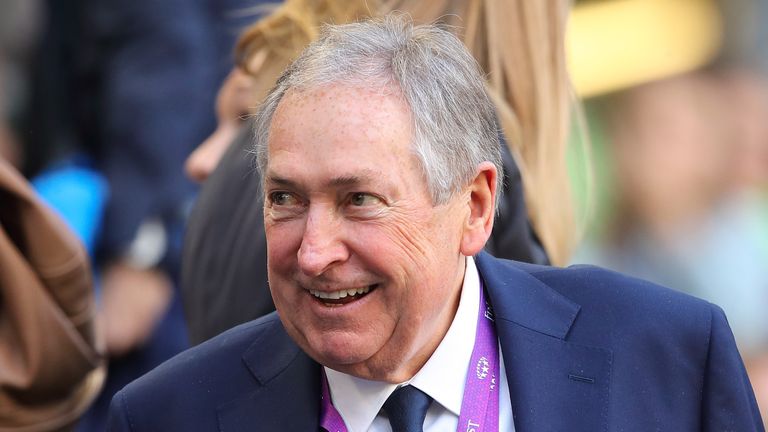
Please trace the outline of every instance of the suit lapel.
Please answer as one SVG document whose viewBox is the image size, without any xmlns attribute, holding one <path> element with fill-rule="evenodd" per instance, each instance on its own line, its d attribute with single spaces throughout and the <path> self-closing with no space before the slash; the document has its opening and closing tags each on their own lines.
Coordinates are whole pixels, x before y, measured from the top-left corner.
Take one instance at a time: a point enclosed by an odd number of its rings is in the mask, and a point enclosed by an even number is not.
<svg viewBox="0 0 768 432">
<path fill-rule="evenodd" d="M 495 313 L 495 322 L 502 350 L 509 387 L 515 426 L 518 432 L 571 430 L 576 431 L 607 431 L 608 402 L 612 356 L 610 350 L 574 344 L 565 340 L 581 308 L 511 262 L 497 260 L 489 255 L 482 254 L 477 257 L 477 263 Z"/>
<path fill-rule="evenodd" d="M 319 365 L 303 353 L 293 342 L 285 332 L 279 321 L 276 317 L 271 329 L 262 332 L 260 338 L 253 343 L 243 355 L 243 364 L 254 378 L 254 390 L 221 405 L 217 409 L 221 431 L 272 430 L 290 430 L 315 431 L 319 429 L 320 376 Z"/>
</svg>

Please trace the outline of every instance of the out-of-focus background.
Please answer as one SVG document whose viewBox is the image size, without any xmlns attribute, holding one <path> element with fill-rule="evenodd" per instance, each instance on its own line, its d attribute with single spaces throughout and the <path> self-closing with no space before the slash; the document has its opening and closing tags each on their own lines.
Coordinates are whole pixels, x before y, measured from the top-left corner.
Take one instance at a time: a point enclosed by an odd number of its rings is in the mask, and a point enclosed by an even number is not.
<svg viewBox="0 0 768 432">
<path fill-rule="evenodd" d="M 95 264 L 102 326 L 111 363 L 105 392 L 79 423 L 78 430 L 102 430 L 106 406 L 113 392 L 188 345 L 179 299 L 178 280 L 182 232 L 197 189 L 182 172 L 185 158 L 213 131 L 215 93 L 233 65 L 232 47 L 239 32 L 270 9 L 258 0 L 71 0 L 4 0 L 0 6 L 0 156 L 12 162 L 30 179 L 38 192 L 67 219 L 86 245 Z M 768 0 L 576 0 L 571 14 L 567 43 L 571 76 L 584 110 L 575 110 L 569 173 L 584 236 L 571 262 L 598 264 L 702 297 L 723 307 L 728 316 L 764 413 L 768 412 L 768 292 L 768 25 Z"/>
<path fill-rule="evenodd" d="M 584 234 L 572 262 L 597 264 L 671 287 L 716 303 L 725 310 L 747 367 L 764 416 L 768 405 L 768 150 L 768 2 L 761 0 L 710 1 L 706 0 L 619 0 L 611 1 L 577 1 L 571 17 L 568 41 L 572 79 L 584 103 L 583 125 L 574 125 L 570 160 L 572 183 Z M 582 144 L 587 133 L 590 145 L 587 151 Z"/>
<path fill-rule="evenodd" d="M 99 397 L 78 422 L 77 431 L 103 431 L 111 396 L 126 384 L 189 346 L 179 294 L 179 270 L 184 226 L 198 187 L 182 171 L 185 159 L 215 128 L 214 102 L 217 90 L 233 66 L 233 46 L 240 32 L 265 12 L 259 0 L 70 0 L 3 0 L 0 4 L 0 156 L 10 161 L 25 174 L 41 197 L 60 213 L 85 244 L 95 268 L 95 296 L 99 307 L 98 322 L 109 363 L 107 379 Z"/>
</svg>

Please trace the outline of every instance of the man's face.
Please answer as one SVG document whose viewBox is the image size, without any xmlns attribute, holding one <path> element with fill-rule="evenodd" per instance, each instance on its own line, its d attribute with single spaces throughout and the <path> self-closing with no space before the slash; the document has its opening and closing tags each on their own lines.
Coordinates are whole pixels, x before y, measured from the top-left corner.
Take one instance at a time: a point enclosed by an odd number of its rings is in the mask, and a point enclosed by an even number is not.
<svg viewBox="0 0 768 432">
<path fill-rule="evenodd" d="M 421 367 L 441 341 L 454 316 L 464 272 L 464 258 L 459 249 L 466 221 L 470 214 L 467 193 L 458 194 L 445 205 L 433 206 L 420 165 L 411 149 L 412 123 L 407 105 L 394 90 L 386 92 L 339 86 L 288 93 L 277 108 L 270 130 L 269 159 L 265 175 L 265 223 L 268 246 L 268 268 L 270 287 L 279 315 L 291 337 L 314 359 L 336 370 L 369 379 L 394 382 L 406 381 Z"/>
</svg>

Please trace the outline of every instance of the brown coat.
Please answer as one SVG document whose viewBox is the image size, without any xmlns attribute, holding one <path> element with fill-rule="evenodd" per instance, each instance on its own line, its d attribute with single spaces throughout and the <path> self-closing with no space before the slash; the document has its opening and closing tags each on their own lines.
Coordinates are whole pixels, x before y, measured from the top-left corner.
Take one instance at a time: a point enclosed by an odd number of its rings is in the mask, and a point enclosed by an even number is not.
<svg viewBox="0 0 768 432">
<path fill-rule="evenodd" d="M 103 383 L 105 367 L 101 349 L 95 333 L 95 305 L 93 297 L 91 274 L 86 253 L 78 240 L 52 211 L 43 204 L 20 174 L 0 158 L 0 431 L 50 431 L 67 429 L 90 404 Z"/>
</svg>

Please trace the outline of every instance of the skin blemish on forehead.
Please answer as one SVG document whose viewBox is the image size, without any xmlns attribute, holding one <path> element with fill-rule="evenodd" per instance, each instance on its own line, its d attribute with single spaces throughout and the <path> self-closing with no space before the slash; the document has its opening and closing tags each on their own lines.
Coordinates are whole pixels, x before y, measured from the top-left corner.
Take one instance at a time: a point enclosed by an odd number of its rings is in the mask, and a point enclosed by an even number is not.
<svg viewBox="0 0 768 432">
<path fill-rule="evenodd" d="M 408 110 L 408 104 L 407 104 L 401 90 L 397 85 L 391 83 L 387 83 L 379 86 L 357 86 L 345 84 L 330 84 L 321 86 L 304 88 L 293 88 L 288 90 L 282 98 L 283 101 L 290 98 L 296 107 L 300 107 L 305 105 L 309 99 L 329 101 L 329 107 L 337 107 L 348 108 L 347 104 L 345 104 L 336 97 L 337 92 L 342 88 L 346 91 L 354 94 L 362 101 L 375 103 L 379 103 L 389 99 L 396 99 Z M 377 105 L 371 105 L 372 109 Z M 311 110 L 317 111 L 316 107 Z M 284 104 L 281 100 L 280 105 Z"/>
<path fill-rule="evenodd" d="M 395 113 L 391 110 L 380 109 L 384 106 L 396 105 L 404 108 L 410 125 L 410 112 L 402 97 L 400 90 L 391 86 L 378 88 L 350 87 L 339 85 L 332 85 L 327 87 L 289 90 L 285 95 L 276 110 L 270 130 L 270 135 L 278 130 L 282 130 L 288 137 L 293 136 L 296 128 L 304 128 L 308 126 L 319 126 L 318 140 L 329 134 L 337 134 L 335 144 L 346 147 L 351 146 L 368 145 L 372 138 L 384 135 L 380 132 L 394 124 L 402 123 L 402 113 Z M 347 100 L 336 97 L 338 91 L 343 91 L 361 103 L 351 104 Z M 358 110 L 367 113 L 365 122 L 360 119 L 353 121 Z M 393 145 L 392 139 L 384 144 Z M 313 123 L 310 125 L 306 122 L 311 118 Z M 344 138 L 340 142 L 337 138 Z"/>
</svg>

